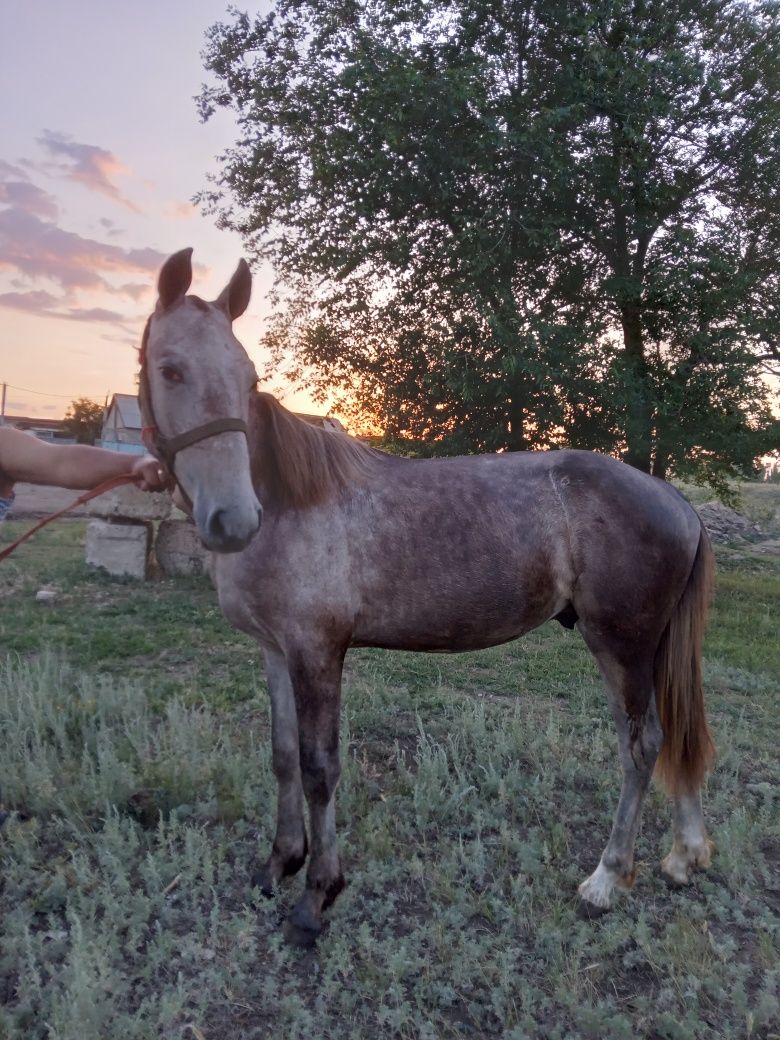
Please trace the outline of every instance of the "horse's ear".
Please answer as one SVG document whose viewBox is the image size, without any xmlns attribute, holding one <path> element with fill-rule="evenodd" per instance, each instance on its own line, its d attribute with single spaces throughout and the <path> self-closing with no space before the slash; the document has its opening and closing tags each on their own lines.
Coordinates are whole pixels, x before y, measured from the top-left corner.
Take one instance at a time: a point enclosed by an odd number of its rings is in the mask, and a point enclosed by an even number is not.
<svg viewBox="0 0 780 1040">
<path fill-rule="evenodd" d="M 189 247 L 174 254 L 166 261 L 161 269 L 158 280 L 159 305 L 164 309 L 166 309 L 183 298 L 190 286 L 192 279 L 192 267 L 191 258 L 193 250 Z"/>
<path fill-rule="evenodd" d="M 251 294 L 251 271 L 245 260 L 241 259 L 229 283 L 217 299 L 216 304 L 223 309 L 232 321 L 242 315 L 248 306 Z"/>
</svg>

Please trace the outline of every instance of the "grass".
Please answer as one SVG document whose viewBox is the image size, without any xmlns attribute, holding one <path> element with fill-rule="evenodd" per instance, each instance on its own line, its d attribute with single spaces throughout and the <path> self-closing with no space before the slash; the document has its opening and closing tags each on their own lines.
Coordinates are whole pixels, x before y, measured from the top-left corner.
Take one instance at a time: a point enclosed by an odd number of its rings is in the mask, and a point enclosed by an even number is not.
<svg viewBox="0 0 780 1040">
<path fill-rule="evenodd" d="M 369 651 L 350 653 L 345 684 L 339 822 L 348 887 L 329 914 L 329 925 L 315 953 L 286 948 L 278 928 L 304 882 L 293 878 L 272 902 L 260 898 L 247 881 L 271 841 L 275 803 L 264 683 L 253 643 L 225 626 L 206 580 L 123 583 L 94 576 L 82 564 L 83 525 L 72 521 L 45 532 L 2 566 L 0 640 L 8 660 L 0 672 L 0 791 L 14 814 L 0 832 L 2 937 L 0 948 L 0 1038 L 67 1040 L 326 1038 L 648 1038 L 670 1040 L 780 1036 L 780 817 L 778 745 L 780 662 L 775 619 L 780 601 L 780 560 L 743 549 L 719 549 L 720 580 L 706 652 L 707 701 L 721 756 L 706 793 L 706 812 L 717 847 L 713 868 L 684 890 L 669 890 L 656 867 L 669 842 L 669 808 L 655 789 L 648 800 L 638 845 L 639 880 L 609 915 L 594 923 L 577 919 L 576 885 L 594 867 L 608 834 L 619 784 L 613 732 L 597 671 L 578 637 L 552 625 L 499 649 L 454 657 Z M 33 600 L 42 584 L 60 591 L 51 609 Z"/>
</svg>

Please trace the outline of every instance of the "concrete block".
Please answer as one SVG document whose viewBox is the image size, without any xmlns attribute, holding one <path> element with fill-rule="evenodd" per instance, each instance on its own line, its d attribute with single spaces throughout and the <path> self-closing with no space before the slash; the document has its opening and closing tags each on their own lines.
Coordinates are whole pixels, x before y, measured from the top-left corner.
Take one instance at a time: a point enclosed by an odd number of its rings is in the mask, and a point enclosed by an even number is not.
<svg viewBox="0 0 780 1040">
<path fill-rule="evenodd" d="M 89 514 L 97 517 L 123 519 L 156 520 L 165 520 L 170 514 L 173 506 L 171 496 L 167 491 L 157 493 L 143 492 L 134 485 L 125 485 L 97 497 L 88 504 Z"/>
<path fill-rule="evenodd" d="M 152 527 L 150 523 L 133 523 L 129 524 L 113 523 L 102 520 L 93 520 L 87 525 L 86 542 L 86 561 L 88 565 L 101 568 L 115 576 L 128 576 L 142 580 L 146 578 Z"/>
<path fill-rule="evenodd" d="M 177 520 L 169 519 L 160 523 L 155 544 L 155 554 L 160 568 L 164 574 L 171 576 L 201 575 L 206 572 L 208 560 L 211 554 L 202 545 L 194 523 L 188 519 Z"/>
</svg>

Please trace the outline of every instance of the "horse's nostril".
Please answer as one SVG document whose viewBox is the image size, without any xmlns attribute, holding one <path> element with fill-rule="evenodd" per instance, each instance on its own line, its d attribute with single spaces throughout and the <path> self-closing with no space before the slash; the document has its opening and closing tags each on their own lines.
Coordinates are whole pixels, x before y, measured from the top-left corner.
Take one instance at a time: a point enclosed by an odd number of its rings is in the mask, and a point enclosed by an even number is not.
<svg viewBox="0 0 780 1040">
<path fill-rule="evenodd" d="M 252 505 L 248 503 L 237 505 L 225 504 L 204 506 L 202 513 L 195 509 L 198 517 L 198 528 L 201 532 L 201 537 L 206 545 L 214 552 L 239 552 L 248 545 L 260 527 L 264 513 L 257 502 Z"/>
<path fill-rule="evenodd" d="M 209 515 L 208 522 L 208 532 L 211 538 L 219 540 L 225 537 L 224 516 L 224 509 L 216 509 Z"/>
<path fill-rule="evenodd" d="M 238 551 L 245 546 L 262 524 L 262 507 L 258 504 L 255 509 L 241 512 L 229 507 L 215 507 L 208 514 L 203 528 L 205 535 L 204 540 L 218 551 Z"/>
</svg>

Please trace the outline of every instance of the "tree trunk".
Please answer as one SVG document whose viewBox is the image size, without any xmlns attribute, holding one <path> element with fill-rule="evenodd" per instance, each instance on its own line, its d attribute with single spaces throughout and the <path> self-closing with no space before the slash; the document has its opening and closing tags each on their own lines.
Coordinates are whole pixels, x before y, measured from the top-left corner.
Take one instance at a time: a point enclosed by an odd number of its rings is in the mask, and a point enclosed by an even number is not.
<svg viewBox="0 0 780 1040">
<path fill-rule="evenodd" d="M 656 448 L 652 468 L 652 475 L 657 477 L 663 480 L 667 479 L 668 468 L 669 464 L 669 450 L 663 445 L 663 441 L 659 434 L 656 441 Z"/>
<path fill-rule="evenodd" d="M 525 410 L 522 404 L 517 398 L 512 398 L 509 403 L 508 416 L 509 420 L 508 439 L 508 450 L 513 451 L 526 451 L 528 446 L 525 436 L 524 430 Z"/>
<path fill-rule="evenodd" d="M 652 436 L 652 414 L 649 379 L 644 353 L 640 307 L 634 304 L 621 307 L 621 313 L 626 359 L 626 392 L 627 410 L 625 428 L 627 447 L 624 461 L 645 472 L 651 472 Z"/>
</svg>

